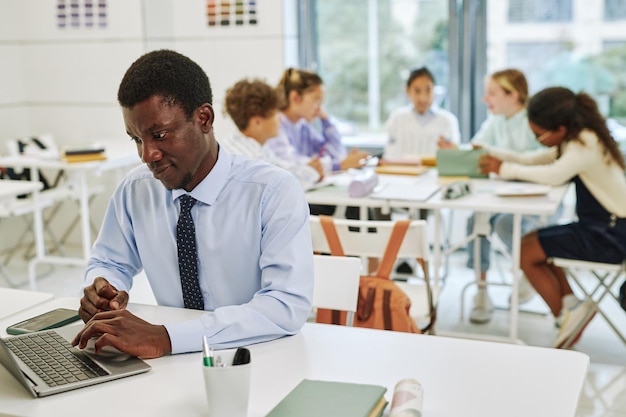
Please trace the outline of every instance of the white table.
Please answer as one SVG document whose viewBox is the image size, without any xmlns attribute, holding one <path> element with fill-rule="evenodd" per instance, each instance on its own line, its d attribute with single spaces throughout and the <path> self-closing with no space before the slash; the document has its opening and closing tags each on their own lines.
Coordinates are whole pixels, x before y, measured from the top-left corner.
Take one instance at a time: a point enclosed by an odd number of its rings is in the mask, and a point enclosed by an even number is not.
<svg viewBox="0 0 626 417">
<path fill-rule="evenodd" d="M 31 289 L 36 290 L 36 268 L 38 264 L 45 263 L 71 265 L 84 265 L 89 257 L 92 243 L 90 224 L 89 191 L 87 180 L 90 174 L 100 175 L 106 171 L 125 169 L 140 163 L 139 158 L 133 146 L 128 143 L 119 143 L 122 139 L 113 139 L 107 142 L 106 160 L 71 163 L 61 159 L 49 159 L 30 156 L 10 156 L 0 158 L 0 166 L 19 167 L 27 167 L 31 169 L 32 182 L 39 183 L 38 173 L 39 169 L 47 169 L 62 170 L 66 172 L 76 187 L 80 207 L 79 211 L 81 227 L 82 256 L 77 258 L 58 256 L 51 256 L 46 253 L 43 239 L 37 245 L 37 255 L 29 264 L 29 277 Z M 36 225 L 36 229 L 40 231 L 43 237 L 43 221 Z"/>
<path fill-rule="evenodd" d="M 15 289 L 4 288 L 0 288 L 0 319 L 4 319 L 15 314 L 39 304 L 52 299 L 55 296 L 51 293 L 39 292 Z M 5 329 L 2 330 L 4 333 Z"/>
<path fill-rule="evenodd" d="M 367 207 L 426 209 L 432 209 L 435 213 L 435 228 L 433 261 L 434 265 L 433 275 L 435 287 L 439 288 L 439 273 L 443 255 L 441 248 L 441 210 L 470 210 L 478 213 L 474 226 L 474 234 L 469 238 L 474 239 L 483 235 L 488 227 L 489 215 L 498 213 L 513 214 L 513 230 L 512 265 L 519 266 L 522 216 L 527 215 L 547 216 L 556 212 L 568 188 L 568 185 L 552 187 L 545 196 L 525 197 L 498 197 L 494 193 L 495 188 L 503 186 L 508 182 L 496 179 L 471 179 L 473 192 L 458 199 L 443 199 L 441 190 L 425 200 L 382 200 L 370 197 L 352 198 L 348 196 L 346 185 L 332 186 L 308 192 L 306 196 L 309 203 L 318 204 L 343 204 L 361 207 L 361 218 L 367 218 Z M 521 274 L 518 268 L 513 268 L 513 276 L 509 335 L 506 341 L 518 343 L 517 330 L 519 302 L 517 289 Z M 429 185 L 440 181 L 434 169 L 417 177 L 386 175 L 379 176 L 381 184 L 418 183 Z M 475 256 L 475 269 L 478 275 L 479 257 Z M 479 251 L 479 239 L 476 239 L 475 250 Z M 460 245 L 455 245 L 447 250 L 456 250 Z M 499 337 L 488 338 L 498 340 Z"/>
<path fill-rule="evenodd" d="M 252 372 L 249 417 L 264 417 L 302 378 L 377 384 L 387 387 L 386 399 L 391 400 L 394 387 L 399 380 L 409 377 L 419 380 L 424 389 L 424 416 L 439 417 L 528 417 L 574 417 L 590 358 L 580 352 L 488 342 L 308 323 L 298 335 L 251 346 Z M 35 400 L 4 368 L 0 367 L 0 413 L 16 416 L 75 416 L 87 413 L 105 414 L 111 413 L 118 417 L 142 415 L 151 416 L 207 416 L 207 407 L 202 372 L 202 360 L 200 352 L 147 360 L 153 368 L 149 373 Z M 150 322 L 159 323 L 183 320 L 199 316 L 199 311 L 154 306 L 130 305 L 130 309 Z M 79 299 L 57 299 L 19 314 L 25 318 L 58 307 L 76 307 Z M 0 320 L 0 326 L 3 330 L 6 324 Z"/>
<path fill-rule="evenodd" d="M 533 215 L 546 217 L 557 211 L 568 189 L 568 184 L 551 188 L 547 195 L 527 197 L 499 197 L 494 194 L 493 190 L 504 185 L 505 181 L 494 179 L 472 179 L 473 192 L 458 199 L 444 199 L 440 191 L 420 206 L 424 208 L 433 209 L 435 213 L 435 231 L 440 229 L 442 209 L 459 210 L 469 210 L 477 212 L 477 218 L 474 224 L 475 254 L 480 252 L 480 237 L 485 233 L 483 229 L 488 228 L 489 215 L 500 213 L 513 214 L 513 231 L 511 255 L 512 273 L 513 279 L 510 306 L 510 321 L 508 342 L 518 342 L 517 333 L 517 328 L 519 309 L 519 302 L 518 287 L 521 276 L 520 266 L 520 247 L 522 235 L 521 224 L 524 215 Z M 434 273 L 438 274 L 442 258 L 439 232 L 434 238 Z M 474 267 L 477 274 L 479 273 L 479 256 L 474 256 Z M 447 250 L 455 250 L 455 246 Z"/>
</svg>

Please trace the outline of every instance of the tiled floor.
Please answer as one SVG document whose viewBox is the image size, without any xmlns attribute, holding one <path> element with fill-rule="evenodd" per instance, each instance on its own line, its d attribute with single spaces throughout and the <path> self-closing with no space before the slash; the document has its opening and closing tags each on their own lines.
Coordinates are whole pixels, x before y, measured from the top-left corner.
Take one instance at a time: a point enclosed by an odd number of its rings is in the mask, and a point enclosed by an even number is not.
<svg viewBox="0 0 626 417">
<path fill-rule="evenodd" d="M 586 382 L 580 400 L 577 417 L 626 417 L 626 347 L 598 315 L 588 327 L 575 349 L 588 354 L 591 359 L 591 364 Z M 490 294 L 497 308 L 492 321 L 484 325 L 472 325 L 466 319 L 460 322 L 460 303 L 462 290 L 465 285 L 472 282 L 472 272 L 464 267 L 466 254 L 460 251 L 452 256 L 450 262 L 450 271 L 440 298 L 438 328 L 442 332 L 462 332 L 476 335 L 483 334 L 504 336 L 508 335 L 509 315 L 506 308 L 510 291 L 508 287 L 491 287 Z M 551 345 L 556 334 L 551 316 L 547 314 L 547 309 L 538 296 L 521 308 L 530 312 L 520 312 L 518 331 L 519 338 L 530 345 L 547 347 Z M 38 281 L 40 290 L 54 293 L 59 296 L 77 295 L 82 278 L 82 268 L 74 267 L 53 267 L 41 266 L 39 271 L 43 276 Z M 155 303 L 154 298 L 145 277 L 139 276 L 131 293 L 131 301 L 141 303 Z M 26 288 L 26 267 L 19 259 L 13 259 L 7 269 L 19 287 Z M 506 260 L 500 259 L 495 262 L 488 279 L 496 281 L 508 278 L 507 269 Z M 465 304 L 466 318 L 474 288 L 470 285 L 465 296 Z M 626 327 L 626 315 L 620 309 L 614 313 L 620 316 L 620 324 Z M 0 273 L 0 285 L 4 286 L 8 285 Z"/>
</svg>

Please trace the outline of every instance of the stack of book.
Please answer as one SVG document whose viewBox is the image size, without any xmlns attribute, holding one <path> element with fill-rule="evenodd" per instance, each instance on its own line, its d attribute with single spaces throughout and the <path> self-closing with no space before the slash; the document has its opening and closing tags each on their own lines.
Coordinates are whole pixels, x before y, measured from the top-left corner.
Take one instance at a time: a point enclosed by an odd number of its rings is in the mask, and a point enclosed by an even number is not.
<svg viewBox="0 0 626 417">
<path fill-rule="evenodd" d="M 71 163 L 78 162 L 97 161 L 106 159 L 105 150 L 102 146 L 87 146 L 85 147 L 76 147 L 65 149 L 63 153 L 63 159 L 67 162 Z"/>
</svg>

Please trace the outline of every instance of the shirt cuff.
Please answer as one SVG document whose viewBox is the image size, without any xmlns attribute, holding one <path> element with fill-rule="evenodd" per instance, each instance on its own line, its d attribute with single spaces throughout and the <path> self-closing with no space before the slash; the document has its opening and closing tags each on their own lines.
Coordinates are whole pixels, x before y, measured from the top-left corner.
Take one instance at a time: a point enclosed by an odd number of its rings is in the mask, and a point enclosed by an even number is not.
<svg viewBox="0 0 626 417">
<path fill-rule="evenodd" d="M 197 319 L 188 321 L 164 325 L 169 335 L 171 344 L 171 353 L 176 354 L 190 352 L 202 351 L 202 337 L 204 330 L 201 319 Z"/>
</svg>

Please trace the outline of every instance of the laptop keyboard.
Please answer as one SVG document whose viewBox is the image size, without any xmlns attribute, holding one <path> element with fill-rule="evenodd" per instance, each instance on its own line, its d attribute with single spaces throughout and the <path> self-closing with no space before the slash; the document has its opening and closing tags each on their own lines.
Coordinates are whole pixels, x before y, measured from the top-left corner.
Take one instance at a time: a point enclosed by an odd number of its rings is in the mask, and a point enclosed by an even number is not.
<svg viewBox="0 0 626 417">
<path fill-rule="evenodd" d="M 109 374 L 85 354 L 72 347 L 70 343 L 53 330 L 49 332 L 41 332 L 13 338 L 6 338 L 5 342 L 11 351 L 18 357 L 51 387 L 57 386 L 101 376 Z"/>
</svg>

